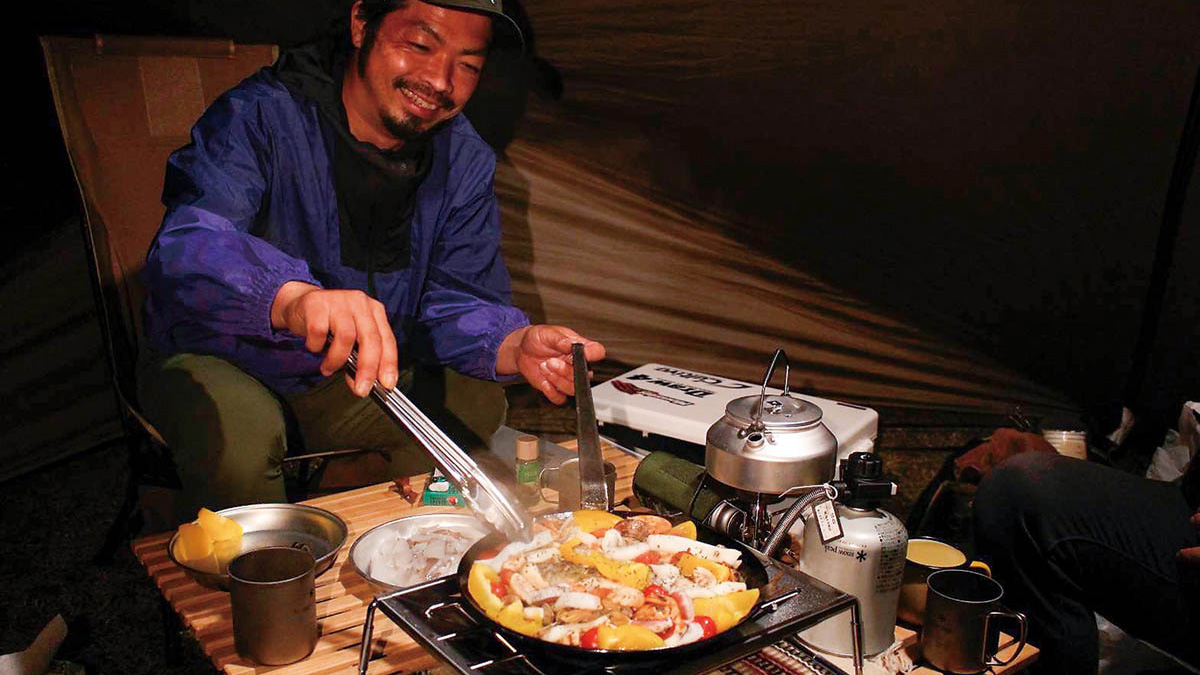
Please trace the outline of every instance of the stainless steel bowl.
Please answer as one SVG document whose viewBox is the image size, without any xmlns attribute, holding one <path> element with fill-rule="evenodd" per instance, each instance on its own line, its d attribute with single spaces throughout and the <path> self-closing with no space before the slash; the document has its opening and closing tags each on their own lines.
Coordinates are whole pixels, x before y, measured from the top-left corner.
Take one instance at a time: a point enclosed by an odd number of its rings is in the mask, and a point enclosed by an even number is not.
<svg viewBox="0 0 1200 675">
<path fill-rule="evenodd" d="M 240 549 L 235 555 L 262 548 L 279 546 L 304 549 L 313 555 L 315 562 L 315 575 L 320 575 L 332 566 L 347 537 L 347 527 L 344 521 L 333 513 L 314 507 L 295 504 L 274 503 L 237 506 L 216 512 L 237 522 L 243 527 Z M 218 573 L 195 569 L 179 561 L 174 554 L 178 537 L 177 531 L 168 544 L 168 554 L 171 560 L 185 570 L 190 577 L 202 586 L 219 590 L 229 590 L 229 577 L 223 564 Z"/>
<path fill-rule="evenodd" d="M 369 573 L 370 563 L 381 545 L 389 539 L 397 536 L 406 538 L 421 529 L 439 527 L 448 527 L 468 533 L 471 539 L 468 545 L 464 547 L 464 553 L 471 545 L 492 531 L 489 527 L 473 515 L 461 512 L 439 512 L 420 513 L 399 518 L 377 526 L 369 530 L 359 537 L 351 547 L 348 557 L 355 571 L 366 580 L 377 594 L 385 594 L 407 587 L 394 585 L 377 578 Z M 452 561 L 451 574 L 457 571 L 458 559 Z M 413 582 L 419 583 L 430 579 L 422 579 Z"/>
</svg>

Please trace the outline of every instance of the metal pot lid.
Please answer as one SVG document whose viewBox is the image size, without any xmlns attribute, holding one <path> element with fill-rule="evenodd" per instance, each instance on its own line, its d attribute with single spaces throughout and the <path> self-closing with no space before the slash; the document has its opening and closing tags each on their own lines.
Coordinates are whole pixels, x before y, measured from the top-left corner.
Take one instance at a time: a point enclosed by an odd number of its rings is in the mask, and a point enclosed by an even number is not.
<svg viewBox="0 0 1200 675">
<path fill-rule="evenodd" d="M 819 407 L 807 401 L 789 396 L 777 395 L 769 395 L 763 398 L 761 421 L 767 430 L 777 430 L 798 429 L 814 425 L 822 420 L 823 412 Z M 755 419 L 760 399 L 758 394 L 734 399 L 727 404 L 726 411 L 742 428 L 750 426 Z"/>
</svg>

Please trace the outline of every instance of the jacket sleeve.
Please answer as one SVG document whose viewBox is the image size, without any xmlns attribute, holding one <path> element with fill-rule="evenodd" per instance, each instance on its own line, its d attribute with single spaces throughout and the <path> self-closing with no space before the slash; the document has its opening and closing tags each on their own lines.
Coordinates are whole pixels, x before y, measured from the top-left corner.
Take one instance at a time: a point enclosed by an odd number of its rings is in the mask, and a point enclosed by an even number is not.
<svg viewBox="0 0 1200 675">
<path fill-rule="evenodd" d="M 501 255 L 501 221 L 493 184 L 495 157 L 488 153 L 464 174 L 448 217 L 433 245 L 431 264 L 419 310 L 417 346 L 433 354 L 436 359 L 463 374 L 481 379 L 498 380 L 495 370 L 499 345 L 509 333 L 530 323 L 524 313 L 512 305 L 510 279 Z"/>
<path fill-rule="evenodd" d="M 271 137 L 263 125 L 260 107 L 255 98 L 236 89 L 217 100 L 193 127 L 190 144 L 174 152 L 168 160 L 163 193 L 166 215 L 148 254 L 142 278 L 147 287 L 146 328 L 151 345 L 165 351 L 198 351 L 226 356 L 222 351 L 236 351 L 236 338 L 276 342 L 295 340 L 294 336 L 271 329 L 269 313 L 276 291 L 290 279 L 317 284 L 306 263 L 287 254 L 250 231 L 259 217 L 270 182 Z"/>
</svg>

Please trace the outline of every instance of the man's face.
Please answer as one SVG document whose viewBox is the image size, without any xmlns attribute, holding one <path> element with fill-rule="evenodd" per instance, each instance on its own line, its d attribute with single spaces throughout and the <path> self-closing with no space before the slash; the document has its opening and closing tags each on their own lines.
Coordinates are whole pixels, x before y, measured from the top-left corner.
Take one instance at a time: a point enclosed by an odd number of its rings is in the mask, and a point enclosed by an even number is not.
<svg viewBox="0 0 1200 675">
<path fill-rule="evenodd" d="M 439 7 L 416 0 L 410 0 L 405 6 L 384 16 L 370 49 L 363 51 L 364 24 L 352 13 L 352 39 L 358 51 L 356 95 L 343 98 L 352 120 L 356 115 L 396 141 L 407 140 L 458 114 L 474 92 L 483 66 L 492 28 L 491 19 L 481 14 Z"/>
</svg>

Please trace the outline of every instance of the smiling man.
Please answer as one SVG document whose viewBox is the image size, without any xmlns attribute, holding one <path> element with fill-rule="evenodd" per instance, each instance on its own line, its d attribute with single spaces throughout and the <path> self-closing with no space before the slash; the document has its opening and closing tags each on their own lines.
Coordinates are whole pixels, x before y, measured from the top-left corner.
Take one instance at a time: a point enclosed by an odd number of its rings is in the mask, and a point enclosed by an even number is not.
<svg viewBox="0 0 1200 675">
<path fill-rule="evenodd" d="M 460 421 L 483 438 L 502 420 L 504 396 L 495 384 L 481 391 L 475 383 L 521 376 L 558 404 L 574 389 L 568 356 L 572 342 L 585 342 L 589 360 L 604 358 L 604 347 L 562 326 L 532 325 L 511 303 L 509 279 L 500 256 L 500 214 L 493 188 L 494 154 L 460 113 L 475 90 L 490 51 L 505 39 L 519 45 L 520 31 L 493 0 L 359 0 L 351 9 L 349 31 L 287 53 L 219 98 L 193 127 L 192 141 L 169 158 L 163 196 L 168 211 L 147 257 L 145 325 L 149 345 L 139 376 L 139 402 L 175 454 L 189 509 L 284 499 L 280 462 L 288 445 L 302 444 L 306 451 L 369 447 L 390 455 L 392 475 L 413 474 L 428 467 L 428 457 L 366 397 L 376 378 L 387 388 L 400 386 L 435 408 L 438 401 L 414 377 L 413 364 L 444 364 L 463 376 L 449 375 L 446 398 L 459 400 L 458 417 L 436 416 L 439 421 Z M 356 346 L 359 366 L 353 381 L 337 375 Z"/>
</svg>

